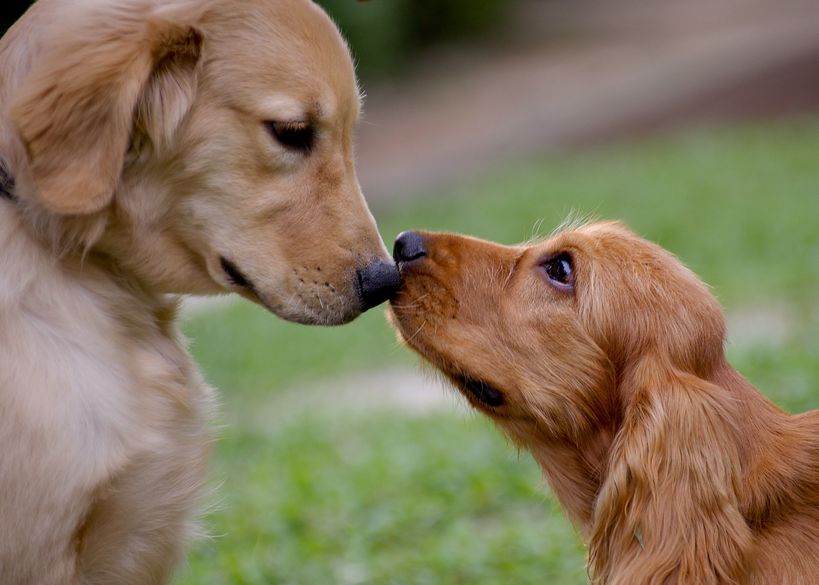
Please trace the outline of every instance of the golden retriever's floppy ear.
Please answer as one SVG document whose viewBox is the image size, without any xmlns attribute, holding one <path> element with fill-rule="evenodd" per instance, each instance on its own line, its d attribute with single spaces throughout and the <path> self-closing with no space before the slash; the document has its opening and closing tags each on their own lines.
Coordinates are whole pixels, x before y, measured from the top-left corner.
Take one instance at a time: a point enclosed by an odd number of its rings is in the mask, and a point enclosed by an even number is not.
<svg viewBox="0 0 819 585">
<path fill-rule="evenodd" d="M 596 505 L 590 548 L 590 565 L 595 582 L 611 585 L 719 585 L 741 583 L 752 545 L 751 531 L 739 510 L 738 499 L 740 476 L 737 433 L 730 398 L 721 388 L 676 368 L 661 356 L 647 355 L 625 373 L 622 391 L 626 406 L 622 427 L 614 443 L 608 470 Z"/>
<path fill-rule="evenodd" d="M 47 209 L 60 214 L 87 214 L 100 210 L 111 201 L 120 176 L 137 114 L 144 130 L 160 141 L 166 139 L 169 129 L 180 121 L 189 106 L 194 80 L 179 81 L 179 71 L 195 68 L 202 38 L 193 27 L 183 24 L 172 13 L 152 11 L 151 3 L 70 3 L 73 12 L 69 15 L 55 15 L 55 27 L 48 34 L 52 46 L 36 59 L 32 71 L 14 96 L 10 111 L 12 120 L 25 147 L 36 196 Z"/>
<path fill-rule="evenodd" d="M 135 120 L 135 131 L 142 138 L 146 138 L 154 148 L 161 151 L 171 143 L 177 130 L 189 111 L 195 96 L 198 79 L 197 75 L 203 40 L 201 33 L 193 27 L 183 27 L 170 31 L 156 51 L 156 62 L 152 73 L 138 103 Z"/>
</svg>

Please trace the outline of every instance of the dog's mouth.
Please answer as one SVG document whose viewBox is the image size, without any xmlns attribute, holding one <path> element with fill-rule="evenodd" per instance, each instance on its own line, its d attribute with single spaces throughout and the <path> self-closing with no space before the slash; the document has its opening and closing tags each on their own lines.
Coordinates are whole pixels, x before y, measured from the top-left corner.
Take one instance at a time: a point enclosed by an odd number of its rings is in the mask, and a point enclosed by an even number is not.
<svg viewBox="0 0 819 585">
<path fill-rule="evenodd" d="M 487 382 L 462 374 L 449 374 L 449 377 L 454 381 L 456 385 L 463 389 L 479 402 L 484 405 L 495 408 L 502 406 L 505 402 L 505 398 L 503 392 Z"/>
<path fill-rule="evenodd" d="M 221 267 L 227 277 L 228 282 L 232 285 L 246 290 L 254 294 L 256 297 L 261 298 L 252 282 L 236 265 L 236 264 L 224 257 L 220 257 L 220 261 Z"/>
<path fill-rule="evenodd" d="M 259 291 L 249 277 L 239 269 L 235 263 L 224 257 L 220 257 L 220 264 L 223 271 L 229 284 L 239 289 L 238 291 L 242 296 L 258 303 L 270 311 L 276 313 L 275 308 L 269 304 L 263 295 Z"/>
<path fill-rule="evenodd" d="M 270 312 L 287 321 L 308 325 L 339 325 L 349 322 L 360 314 L 361 310 L 358 304 L 358 296 L 351 300 L 340 294 L 327 282 L 317 290 L 295 291 L 288 302 L 281 302 L 274 296 L 268 295 L 234 262 L 223 256 L 218 256 L 218 264 L 214 263 L 212 273 L 222 286 L 243 297 L 262 306 Z M 327 290 L 332 290 L 332 294 L 325 294 Z"/>
<path fill-rule="evenodd" d="M 505 404 L 505 396 L 503 392 L 490 383 L 459 371 L 458 367 L 450 365 L 447 358 L 436 345 L 434 337 L 428 338 L 424 327 L 429 324 L 431 316 L 441 311 L 441 307 L 436 301 L 437 297 L 430 290 L 437 292 L 438 283 L 422 287 L 422 291 L 408 290 L 410 283 L 409 279 L 405 279 L 404 286 L 397 296 L 391 298 L 391 306 L 388 317 L 400 333 L 405 342 L 424 358 L 440 370 L 468 397 L 473 398 L 478 405 L 495 409 Z M 420 325 L 415 324 L 419 313 L 425 315 Z M 415 282 L 418 287 L 418 281 L 416 277 Z M 432 280 L 428 278 L 425 282 Z"/>
</svg>

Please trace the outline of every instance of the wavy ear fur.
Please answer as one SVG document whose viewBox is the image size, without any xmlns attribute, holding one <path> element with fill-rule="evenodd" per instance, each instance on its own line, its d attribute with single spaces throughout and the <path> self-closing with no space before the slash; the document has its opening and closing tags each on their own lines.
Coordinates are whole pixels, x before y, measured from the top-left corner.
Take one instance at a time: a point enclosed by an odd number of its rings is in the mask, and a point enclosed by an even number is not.
<svg viewBox="0 0 819 585">
<path fill-rule="evenodd" d="M 590 548 L 590 570 L 594 582 L 609 585 L 716 585 L 743 583 L 752 543 L 751 531 L 738 508 L 739 476 L 738 434 L 733 422 L 736 418 L 730 398 L 723 389 L 675 368 L 661 357 L 648 354 L 626 373 L 621 388 L 626 407 L 623 425 L 614 443 L 607 475 L 596 504 Z"/>
<path fill-rule="evenodd" d="M 158 14 L 149 2 L 71 3 L 72 15 L 55 15 L 55 30 L 44 32 L 52 46 L 37 58 L 32 71 L 14 95 L 10 110 L 12 120 L 26 149 L 30 176 L 38 199 L 47 209 L 60 214 L 89 214 L 100 210 L 110 203 L 119 180 L 134 126 L 135 115 L 139 114 L 139 126 L 151 135 L 153 142 L 164 143 L 188 110 L 193 97 L 196 63 L 199 58 L 201 35 L 191 26 L 182 23 L 167 11 Z"/>
</svg>

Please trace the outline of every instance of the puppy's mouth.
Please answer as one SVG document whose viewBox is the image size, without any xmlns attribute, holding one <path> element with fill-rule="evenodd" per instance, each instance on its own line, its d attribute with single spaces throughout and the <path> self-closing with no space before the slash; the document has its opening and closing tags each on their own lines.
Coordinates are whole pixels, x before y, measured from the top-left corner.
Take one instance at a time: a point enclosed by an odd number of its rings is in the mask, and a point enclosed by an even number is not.
<svg viewBox="0 0 819 585">
<path fill-rule="evenodd" d="M 501 407 L 505 402 L 504 393 L 487 382 L 461 374 L 449 374 L 449 377 L 454 381 L 456 385 L 463 389 L 479 402 L 490 407 Z"/>
<path fill-rule="evenodd" d="M 405 343 L 445 374 L 468 398 L 472 398 L 477 405 L 493 409 L 505 405 L 505 396 L 503 392 L 484 380 L 460 372 L 458 367 L 450 362 L 437 346 L 434 335 L 430 337 L 425 329 L 435 315 L 447 309 L 452 313 L 456 310 L 444 303 L 436 302 L 441 296 L 440 283 L 429 277 L 421 280 L 415 272 L 415 278 L 412 282 L 406 277 L 403 288 L 391 300 L 391 307 L 387 317 L 398 330 Z M 420 324 L 417 324 L 419 314 L 424 316 Z M 421 290 L 410 289 L 411 284 Z M 453 300 L 451 304 L 457 308 L 457 303 Z M 406 272 L 402 268 L 402 276 Z"/>
</svg>

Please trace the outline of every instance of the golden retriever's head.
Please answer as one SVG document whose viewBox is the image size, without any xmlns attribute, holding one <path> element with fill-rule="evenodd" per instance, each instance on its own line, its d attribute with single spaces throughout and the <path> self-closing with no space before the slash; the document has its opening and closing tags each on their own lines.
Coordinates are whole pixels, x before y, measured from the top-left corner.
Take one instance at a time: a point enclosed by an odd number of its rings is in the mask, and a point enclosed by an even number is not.
<svg viewBox="0 0 819 585">
<path fill-rule="evenodd" d="M 615 223 L 601 223 L 568 230 L 538 244 L 509 247 L 457 235 L 409 232 L 397 238 L 395 252 L 403 278 L 402 288 L 391 303 L 391 318 L 406 342 L 445 374 L 475 406 L 505 427 L 515 439 L 529 445 L 533 440 L 576 439 L 591 430 L 610 425 L 628 397 L 621 394 L 629 391 L 619 383 L 643 353 L 658 352 L 679 368 L 699 375 L 709 373 L 721 355 L 724 328 L 721 310 L 704 285 L 669 253 Z"/>
<path fill-rule="evenodd" d="M 328 324 L 343 323 L 386 298 L 399 279 L 360 191 L 354 167 L 353 133 L 360 114 L 359 92 L 348 48 L 328 16 L 310 0 L 165 0 L 105 0 L 101 2 L 39 1 L 25 18 L 28 38 L 19 24 L 9 35 L 2 66 L 15 74 L 5 89 L 10 96 L 10 119 L 23 156 L 11 161 L 24 205 L 44 223 L 82 226 L 93 235 L 92 254 L 107 258 L 154 290 L 179 293 L 238 292 L 291 321 Z"/>
</svg>

